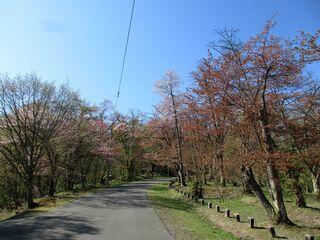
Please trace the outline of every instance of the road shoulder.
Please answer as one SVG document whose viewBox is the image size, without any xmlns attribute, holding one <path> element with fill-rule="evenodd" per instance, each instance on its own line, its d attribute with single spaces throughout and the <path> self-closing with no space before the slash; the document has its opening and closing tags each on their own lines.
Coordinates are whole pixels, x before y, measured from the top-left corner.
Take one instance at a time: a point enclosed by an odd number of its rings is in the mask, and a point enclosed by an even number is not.
<svg viewBox="0 0 320 240">
<path fill-rule="evenodd" d="M 177 240 L 200 240 L 218 239 L 233 240 L 237 239 L 232 234 L 225 232 L 219 228 L 211 224 L 207 219 L 202 216 L 194 209 L 193 205 L 184 200 L 181 195 L 177 193 L 173 190 L 168 188 L 168 184 L 160 184 L 150 188 L 148 192 L 148 196 L 150 200 L 152 205 L 159 216 L 167 227 L 172 236 Z"/>
</svg>

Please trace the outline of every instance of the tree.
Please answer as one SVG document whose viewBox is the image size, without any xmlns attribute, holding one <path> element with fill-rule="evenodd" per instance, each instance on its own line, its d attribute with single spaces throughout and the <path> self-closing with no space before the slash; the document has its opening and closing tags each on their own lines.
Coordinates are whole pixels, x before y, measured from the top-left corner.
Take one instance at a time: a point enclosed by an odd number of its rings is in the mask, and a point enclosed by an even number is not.
<svg viewBox="0 0 320 240">
<path fill-rule="evenodd" d="M 111 171 L 111 166 L 114 161 L 116 157 L 115 144 L 115 139 L 113 139 L 112 132 L 115 123 L 115 119 L 113 119 L 113 115 L 111 113 L 112 108 L 113 110 L 112 104 L 109 100 L 105 99 L 100 105 L 97 110 L 97 119 L 95 120 L 95 124 L 97 128 L 97 144 L 95 152 L 98 156 L 102 158 L 103 163 L 102 172 L 100 178 L 100 184 L 105 184 L 108 188 L 109 184 Z"/>
<path fill-rule="evenodd" d="M 123 154 L 123 158 L 124 158 L 127 171 L 127 180 L 132 181 L 136 175 L 137 161 L 142 159 L 143 157 L 142 135 L 143 128 L 141 120 L 141 115 L 139 112 L 138 114 L 131 110 L 130 115 L 126 116 L 117 113 L 117 123 L 113 131 L 114 136 L 116 141 L 121 144 L 121 150 Z"/>
<path fill-rule="evenodd" d="M 171 104 L 171 108 L 173 115 L 175 132 L 175 136 L 177 144 L 177 153 L 179 165 L 178 173 L 181 186 L 185 186 L 186 184 L 184 172 L 183 156 L 182 151 L 182 138 L 181 129 L 179 124 L 178 111 L 178 104 L 179 104 L 177 100 L 178 89 L 180 84 L 180 80 L 178 76 L 175 72 L 171 71 L 168 71 L 162 79 L 156 83 L 156 88 L 160 94 L 164 96 L 166 98 L 168 98 Z"/>
<path fill-rule="evenodd" d="M 62 85 L 56 92 L 58 99 L 59 103 L 58 107 L 53 108 L 52 111 L 48 112 L 46 118 L 52 119 L 51 127 L 50 129 L 46 129 L 47 133 L 47 138 L 43 142 L 45 153 L 46 159 L 44 160 L 45 168 L 47 169 L 49 177 L 49 190 L 48 192 L 49 196 L 53 196 L 56 190 L 56 186 L 59 178 L 62 173 L 62 160 L 66 158 L 67 145 L 67 141 L 69 141 L 70 131 L 72 127 L 72 119 L 79 105 L 80 100 L 78 94 L 69 89 L 67 86 Z"/>
<path fill-rule="evenodd" d="M 3 76 L 0 82 L 0 104 L 1 122 L 0 126 L 1 136 L 0 151 L 7 164 L 11 166 L 14 170 L 24 182 L 26 189 L 27 202 L 29 209 L 37 206 L 33 201 L 33 187 L 36 173 L 37 175 L 43 170 L 44 158 L 46 151 L 45 143 L 51 142 L 56 137 L 59 132 L 59 127 L 67 121 L 70 110 L 70 99 L 77 96 L 66 87 L 57 88 L 52 84 L 43 82 L 34 74 L 29 74 L 11 79 L 7 76 Z"/>
<path fill-rule="evenodd" d="M 269 190 L 274 206 L 274 211 L 264 199 L 262 203 L 264 205 L 271 219 L 278 223 L 292 224 L 287 215 L 283 197 L 278 168 L 281 158 L 280 150 L 274 137 L 274 130 L 279 122 L 277 116 L 276 109 L 276 105 L 279 99 L 285 99 L 289 102 L 292 97 L 291 92 L 300 85 L 299 81 L 304 64 L 298 59 L 295 51 L 292 47 L 285 45 L 281 39 L 270 34 L 270 30 L 274 25 L 272 21 L 269 21 L 262 32 L 242 45 L 235 40 L 235 32 L 226 30 L 218 33 L 222 39 L 221 44 L 212 44 L 212 49 L 220 53 L 222 64 L 216 73 L 221 73 L 221 69 L 228 68 L 228 76 L 224 78 L 225 91 L 230 105 L 238 110 L 233 111 L 240 117 L 249 122 L 256 133 L 260 148 L 259 155 L 264 159 L 267 173 Z M 261 194 L 260 189 L 253 189 L 256 195 Z M 251 170 L 249 169 L 245 173 L 251 174 Z"/>
<path fill-rule="evenodd" d="M 291 42 L 296 48 L 299 52 L 300 53 L 301 61 L 302 61 L 309 64 L 312 63 L 320 61 L 320 41 L 319 43 L 320 35 L 320 30 L 317 30 L 314 34 L 308 33 L 302 31 L 299 36 L 297 36 L 295 40 Z"/>
<path fill-rule="evenodd" d="M 67 150 L 65 154 L 65 158 L 63 162 L 63 167 L 65 172 L 64 176 L 65 188 L 67 190 L 72 190 L 77 182 L 84 188 L 86 184 L 87 175 L 90 169 L 93 162 L 92 159 L 94 156 L 94 150 L 96 146 L 96 132 L 95 123 L 92 116 L 95 108 L 81 101 L 76 109 L 76 112 L 71 121 L 71 127 L 69 131 L 68 137 L 69 135 L 68 141 L 65 146 Z"/>
<path fill-rule="evenodd" d="M 179 163 L 177 157 L 175 134 L 175 130 L 174 125 L 171 118 L 169 118 L 168 108 L 166 102 L 165 104 L 156 106 L 151 120 L 147 122 L 146 128 L 149 135 L 149 148 L 150 150 L 148 154 L 158 165 L 164 165 L 173 169 L 177 173 L 179 169 Z"/>
<path fill-rule="evenodd" d="M 295 153 L 306 167 L 311 176 L 311 178 L 315 195 L 319 198 L 320 196 L 320 157 L 318 152 L 320 136 L 320 89 L 319 83 L 313 79 L 308 78 L 304 85 L 301 89 L 295 100 L 292 103 L 290 109 L 290 113 L 286 114 L 284 123 L 286 124 L 288 130 L 288 134 L 291 145 Z"/>
<path fill-rule="evenodd" d="M 227 125 L 228 106 L 226 101 L 226 95 L 224 87 L 220 84 L 224 76 L 228 74 L 219 66 L 219 62 L 215 61 L 209 51 L 208 57 L 202 60 L 198 67 L 197 71 L 193 73 L 195 80 L 195 85 L 192 89 L 192 91 L 196 96 L 195 102 L 198 104 L 190 105 L 194 107 L 189 111 L 193 112 L 197 109 L 199 116 L 201 116 L 203 122 L 200 126 L 204 127 L 205 136 L 208 140 L 211 146 L 219 169 L 220 181 L 221 186 L 225 186 L 226 182 L 225 177 L 224 154 L 224 146 L 227 133 L 228 123 Z M 220 72 L 218 76 L 217 74 L 216 68 L 220 68 Z"/>
</svg>

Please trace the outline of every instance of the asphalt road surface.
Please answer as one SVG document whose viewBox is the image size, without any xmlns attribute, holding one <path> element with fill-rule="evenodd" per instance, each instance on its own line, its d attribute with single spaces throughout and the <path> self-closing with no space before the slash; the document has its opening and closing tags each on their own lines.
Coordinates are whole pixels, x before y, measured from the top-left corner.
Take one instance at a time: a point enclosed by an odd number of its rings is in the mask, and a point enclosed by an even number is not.
<svg viewBox="0 0 320 240">
<path fill-rule="evenodd" d="M 0 240 L 45 240 L 50 239 L 73 240 L 77 239 L 94 240 L 162 240 L 173 239 L 157 214 L 151 206 L 147 198 L 146 191 L 152 184 L 160 183 L 160 180 L 149 180 L 151 181 L 136 182 L 105 190 L 98 191 L 97 193 L 88 195 L 62 207 L 59 207 L 44 214 L 38 215 L 34 217 L 20 217 L 2 222 L 0 222 Z"/>
</svg>

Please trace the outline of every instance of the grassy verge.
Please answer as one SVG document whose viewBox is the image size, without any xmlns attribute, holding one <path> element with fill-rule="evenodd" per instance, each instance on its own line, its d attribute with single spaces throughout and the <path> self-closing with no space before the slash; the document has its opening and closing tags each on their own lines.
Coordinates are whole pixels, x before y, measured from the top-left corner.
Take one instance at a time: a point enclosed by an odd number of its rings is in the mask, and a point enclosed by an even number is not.
<svg viewBox="0 0 320 240">
<path fill-rule="evenodd" d="M 237 239 L 231 234 L 225 232 L 219 228 L 213 225 L 204 217 L 199 214 L 194 207 L 192 203 L 186 201 L 181 195 L 177 193 L 173 190 L 169 189 L 167 184 L 161 184 L 151 188 L 148 192 L 148 195 L 151 201 L 157 212 L 168 227 L 170 232 L 174 235 L 175 239 L 192 240 L 200 239 L 203 240 L 216 239 L 233 240 Z"/>
<path fill-rule="evenodd" d="M 28 209 L 24 206 L 18 209 L 12 210 L 12 211 L 4 209 L 2 211 L 0 208 L 0 221 L 8 220 L 9 219 L 18 216 L 33 216 L 37 214 L 47 212 L 51 210 L 56 207 L 62 206 L 71 202 L 87 194 L 93 193 L 100 190 L 105 188 L 94 188 L 96 189 L 85 190 L 77 192 L 68 191 L 64 192 L 60 192 L 55 195 L 55 197 L 49 197 L 39 198 L 34 200 L 38 205 L 36 208 L 32 209 Z M 110 188 L 115 187 L 128 182 L 114 180 L 110 182 Z"/>
<path fill-rule="evenodd" d="M 243 236 L 244 237 L 249 236 L 254 239 L 265 240 L 272 239 L 266 228 L 269 224 L 265 213 L 255 197 L 243 195 L 243 196 L 237 198 L 225 199 L 224 203 L 216 199 L 209 199 L 215 205 L 221 205 L 222 212 L 226 209 L 230 209 L 232 215 L 235 213 L 239 213 L 243 221 L 239 223 L 233 218 L 225 218 L 223 214 L 215 212 L 215 210 L 209 211 L 205 208 L 201 207 L 197 207 L 198 211 L 209 219 L 214 223 L 218 224 L 227 231 L 235 233 L 239 236 Z M 319 209 L 315 211 L 313 208 L 297 209 L 292 202 L 287 202 L 287 208 L 290 219 L 300 226 L 298 227 L 275 226 L 277 237 L 280 238 L 295 239 L 293 240 L 304 239 L 305 234 L 310 234 L 317 236 L 320 236 L 320 221 L 319 223 L 320 215 Z M 254 217 L 257 228 L 252 229 L 248 228 L 247 219 L 249 217 Z M 320 240 L 320 238 L 316 237 L 316 239 Z"/>
<path fill-rule="evenodd" d="M 209 221 L 228 232 L 230 232 L 239 237 L 260 240 L 267 240 L 272 239 L 266 227 L 270 225 L 264 211 L 260 205 L 257 199 L 254 195 L 243 195 L 240 188 L 230 186 L 225 188 L 220 188 L 219 191 L 224 197 L 223 202 L 217 192 L 217 187 L 207 186 L 206 185 L 205 190 L 206 204 L 209 200 L 213 205 L 213 209 L 209 210 L 206 206 L 202 206 L 199 204 L 193 204 L 194 206 L 201 215 L 206 217 Z M 285 200 L 289 218 L 296 223 L 300 227 L 295 227 L 275 226 L 277 238 L 292 239 L 294 240 L 303 239 L 307 233 L 315 236 L 315 239 L 320 240 L 320 202 L 311 195 L 306 195 L 308 207 L 303 209 L 295 207 L 293 196 L 286 195 Z M 256 228 L 252 229 L 248 227 L 248 217 L 253 217 L 255 220 Z M 224 213 L 225 209 L 231 209 L 231 218 L 224 217 Z M 242 222 L 237 222 L 234 217 L 234 213 L 239 213 L 241 217 Z M 215 209 L 215 205 L 219 205 L 222 211 L 218 214 Z M 184 190 L 185 191 L 191 190 L 187 186 Z"/>
</svg>

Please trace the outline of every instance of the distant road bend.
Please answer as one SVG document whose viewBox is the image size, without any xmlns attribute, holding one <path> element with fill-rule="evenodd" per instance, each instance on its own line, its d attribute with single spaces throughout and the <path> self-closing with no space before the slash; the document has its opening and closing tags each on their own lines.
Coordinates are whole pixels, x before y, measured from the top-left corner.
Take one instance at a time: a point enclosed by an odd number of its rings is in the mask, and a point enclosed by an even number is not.
<svg viewBox="0 0 320 240">
<path fill-rule="evenodd" d="M 136 182 L 100 191 L 94 194 L 90 194 L 62 207 L 59 207 L 47 213 L 32 217 L 23 217 L 5 221 L 0 223 L 0 239 L 7 240 L 74 240 L 82 239 L 89 240 L 171 240 L 173 239 L 159 217 L 151 206 L 147 198 L 146 191 L 152 185 L 160 182 L 163 180 L 147 180 L 149 181 Z"/>
</svg>

